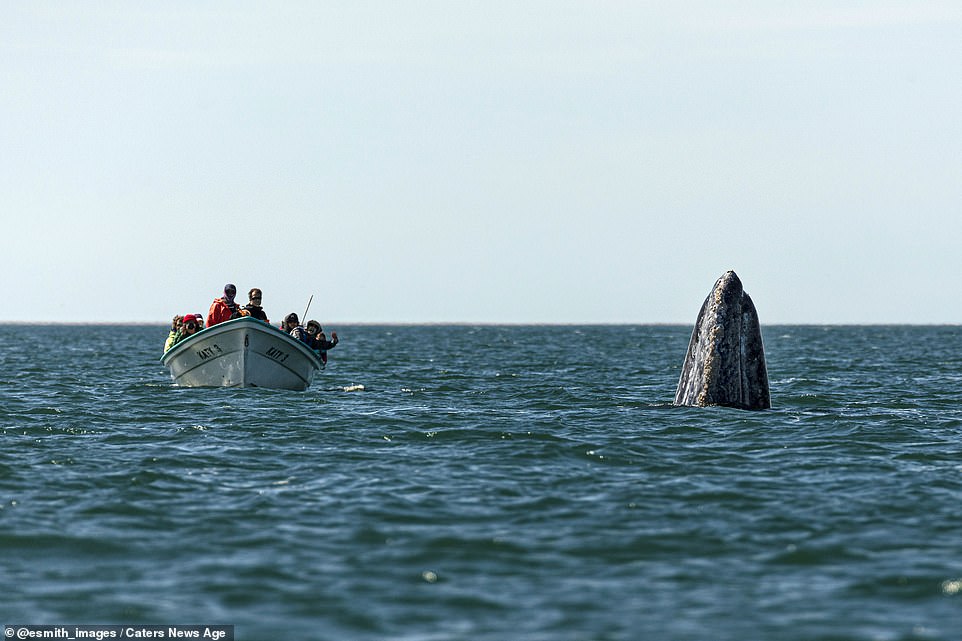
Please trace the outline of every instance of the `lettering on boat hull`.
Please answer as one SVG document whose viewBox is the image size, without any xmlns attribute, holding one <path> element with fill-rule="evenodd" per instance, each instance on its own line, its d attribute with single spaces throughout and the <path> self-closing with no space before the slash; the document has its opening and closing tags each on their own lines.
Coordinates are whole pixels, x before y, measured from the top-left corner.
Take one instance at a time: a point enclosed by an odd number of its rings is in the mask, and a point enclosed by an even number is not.
<svg viewBox="0 0 962 641">
<path fill-rule="evenodd" d="M 195 350 L 195 352 L 201 360 L 206 360 L 214 357 L 224 352 L 223 350 L 218 344 L 212 344 L 204 349 Z"/>
</svg>

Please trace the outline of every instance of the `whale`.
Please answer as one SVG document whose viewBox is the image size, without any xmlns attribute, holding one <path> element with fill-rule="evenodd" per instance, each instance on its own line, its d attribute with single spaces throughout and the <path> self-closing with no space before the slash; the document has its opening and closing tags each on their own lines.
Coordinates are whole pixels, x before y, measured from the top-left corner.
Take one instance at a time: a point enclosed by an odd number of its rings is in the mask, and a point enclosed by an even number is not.
<svg viewBox="0 0 962 641">
<path fill-rule="evenodd" d="M 758 316 L 754 304 L 734 271 L 728 271 L 717 280 L 701 307 L 693 330 L 676 391 L 674 405 L 698 407 L 719 406 L 750 410 L 771 409 L 771 401 L 766 362 Z"/>
</svg>

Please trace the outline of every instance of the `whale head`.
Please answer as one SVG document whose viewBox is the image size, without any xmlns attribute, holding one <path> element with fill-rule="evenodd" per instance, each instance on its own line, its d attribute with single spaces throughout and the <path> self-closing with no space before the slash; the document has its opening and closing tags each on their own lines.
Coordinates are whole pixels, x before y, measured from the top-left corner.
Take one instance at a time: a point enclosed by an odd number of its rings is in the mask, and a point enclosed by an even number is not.
<svg viewBox="0 0 962 641">
<path fill-rule="evenodd" d="M 734 271 L 728 271 L 719 278 L 700 309 L 685 358 L 674 401 L 674 405 L 693 406 L 723 406 L 744 409 L 767 409 L 771 407 L 769 384 L 760 327 L 755 307 Z"/>
</svg>

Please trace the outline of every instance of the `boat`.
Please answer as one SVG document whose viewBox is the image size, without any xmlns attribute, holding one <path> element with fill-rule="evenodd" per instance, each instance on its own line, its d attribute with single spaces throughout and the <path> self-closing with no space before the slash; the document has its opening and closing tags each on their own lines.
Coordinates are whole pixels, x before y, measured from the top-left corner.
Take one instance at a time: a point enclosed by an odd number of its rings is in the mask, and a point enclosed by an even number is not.
<svg viewBox="0 0 962 641">
<path fill-rule="evenodd" d="M 324 365 L 319 355 L 302 342 L 265 322 L 249 317 L 240 317 L 206 328 L 172 346 L 160 360 L 169 370 L 176 385 L 186 387 L 258 387 L 304 391 L 310 386 L 315 375 Z"/>
</svg>

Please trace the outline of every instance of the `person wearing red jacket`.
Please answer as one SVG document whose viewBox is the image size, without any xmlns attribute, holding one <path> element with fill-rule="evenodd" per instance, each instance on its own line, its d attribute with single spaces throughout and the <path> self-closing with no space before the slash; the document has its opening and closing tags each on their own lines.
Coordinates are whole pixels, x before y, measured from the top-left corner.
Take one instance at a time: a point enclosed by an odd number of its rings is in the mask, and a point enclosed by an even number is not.
<svg viewBox="0 0 962 641">
<path fill-rule="evenodd" d="M 209 327 L 226 321 L 239 316 L 240 308 L 234 300 L 236 293 L 236 286 L 229 283 L 224 287 L 224 296 L 216 299 L 213 301 L 208 313 L 206 325 Z"/>
</svg>

